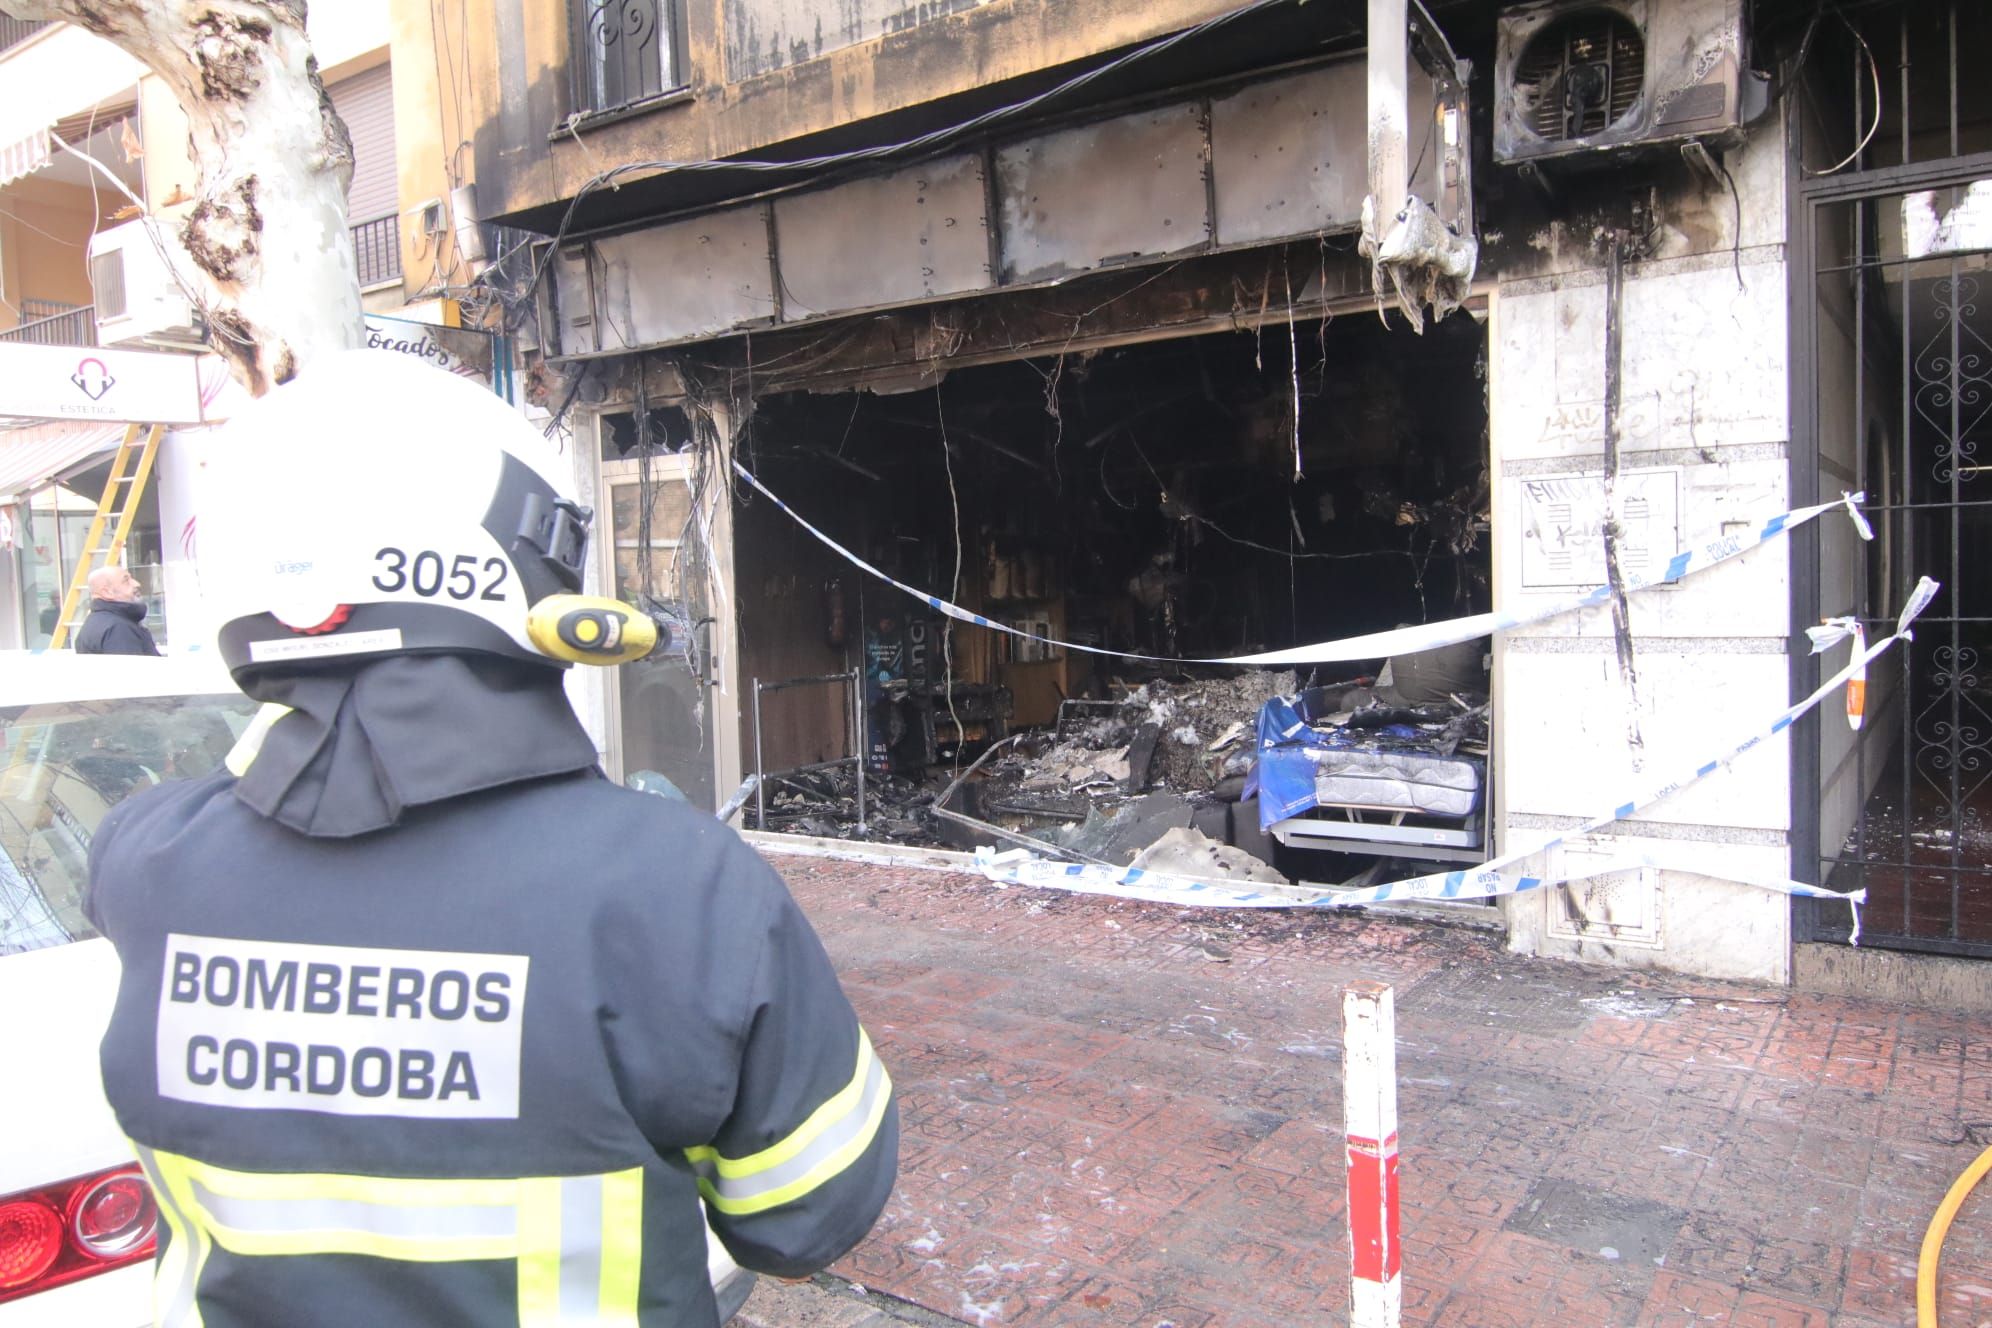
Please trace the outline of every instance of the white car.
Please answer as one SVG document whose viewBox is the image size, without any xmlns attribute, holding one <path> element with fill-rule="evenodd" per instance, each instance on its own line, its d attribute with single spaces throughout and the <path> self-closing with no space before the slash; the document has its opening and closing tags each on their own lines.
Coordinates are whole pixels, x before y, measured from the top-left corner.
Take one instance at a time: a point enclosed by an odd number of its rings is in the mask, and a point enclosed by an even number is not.
<svg viewBox="0 0 1992 1328">
<path fill-rule="evenodd" d="M 116 955 L 82 915 L 89 840 L 108 809 L 130 793 L 166 779 L 202 776 L 220 764 L 257 707 L 235 688 L 217 657 L 82 656 L 51 652 L 0 655 L 0 1051 L 17 1088 L 6 1095 L 4 1144 L 0 1144 L 0 1328 L 140 1325 L 151 1322 L 151 1278 L 157 1216 L 150 1193 L 104 1097 L 98 1066 L 98 1045 L 111 1012 L 119 974 Z"/>
<path fill-rule="evenodd" d="M 103 1093 L 97 1050 L 112 1011 L 120 967 L 110 943 L 95 934 L 82 909 L 90 839 L 108 809 L 133 792 L 168 779 L 201 777 L 220 766 L 258 707 L 238 690 L 215 655 L 149 657 L 0 652 L 0 1062 L 9 1075 L 0 1140 L 0 1328 L 137 1328 L 152 1321 L 151 1283 L 158 1213 Z M 708 1264 L 725 1321 L 743 1303 L 753 1282 L 709 1236 Z"/>
</svg>

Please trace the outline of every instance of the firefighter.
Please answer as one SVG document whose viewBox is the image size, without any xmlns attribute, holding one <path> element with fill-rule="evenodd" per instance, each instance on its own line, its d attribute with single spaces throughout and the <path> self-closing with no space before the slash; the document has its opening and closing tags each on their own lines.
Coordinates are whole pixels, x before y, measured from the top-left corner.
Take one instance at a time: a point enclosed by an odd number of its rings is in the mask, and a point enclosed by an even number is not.
<svg viewBox="0 0 1992 1328">
<path fill-rule="evenodd" d="M 608 783 L 568 702 L 538 609 L 580 588 L 591 513 L 565 495 L 554 447 L 486 390 L 388 351 L 330 354 L 239 414 L 206 467 L 216 495 L 197 536 L 205 597 L 221 606 L 219 648 L 240 687 L 266 704 L 221 772 L 135 795 L 107 816 L 92 848 L 90 914 L 120 954 L 123 978 L 100 1058 L 109 1098 L 157 1195 L 163 1223 L 154 1308 L 160 1325 L 717 1325 L 706 1227 L 744 1268 L 792 1278 L 818 1270 L 855 1245 L 880 1213 L 895 1177 L 898 1128 L 890 1083 L 811 928 L 773 870 L 710 814 Z"/>
</svg>

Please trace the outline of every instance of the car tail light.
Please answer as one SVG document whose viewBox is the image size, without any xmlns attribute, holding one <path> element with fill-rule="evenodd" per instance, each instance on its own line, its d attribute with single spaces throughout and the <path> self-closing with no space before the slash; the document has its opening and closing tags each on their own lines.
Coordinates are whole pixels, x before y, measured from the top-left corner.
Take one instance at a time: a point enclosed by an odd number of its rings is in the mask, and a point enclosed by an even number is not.
<svg viewBox="0 0 1992 1328">
<path fill-rule="evenodd" d="M 105 1261 L 121 1259 L 155 1238 L 158 1213 L 148 1184 L 140 1174 L 125 1172 L 103 1176 L 86 1187 L 79 1186 L 69 1206 L 68 1231 L 77 1248 L 94 1259 Z"/>
<path fill-rule="evenodd" d="M 9 1201 L 0 1207 L 0 1292 L 22 1288 L 42 1277 L 53 1265 L 63 1250 L 63 1225 L 59 1212 L 38 1198 Z"/>
<path fill-rule="evenodd" d="M 0 1302 L 12 1300 L 150 1258 L 156 1249 L 157 1209 L 148 1184 L 135 1166 L 127 1166 L 0 1198 Z"/>
</svg>

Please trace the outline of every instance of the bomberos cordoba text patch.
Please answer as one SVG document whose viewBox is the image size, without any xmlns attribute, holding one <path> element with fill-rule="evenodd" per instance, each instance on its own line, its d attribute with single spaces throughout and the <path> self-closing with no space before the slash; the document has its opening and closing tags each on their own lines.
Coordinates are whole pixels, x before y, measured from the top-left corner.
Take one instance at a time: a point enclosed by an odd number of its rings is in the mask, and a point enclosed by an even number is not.
<svg viewBox="0 0 1992 1328">
<path fill-rule="evenodd" d="M 306 1110 L 337 1114 L 434 1118 L 517 1118 L 527 956 L 321 945 L 168 934 L 166 941 L 156 1043 L 158 1092 L 166 1098 L 230 1108 Z"/>
</svg>

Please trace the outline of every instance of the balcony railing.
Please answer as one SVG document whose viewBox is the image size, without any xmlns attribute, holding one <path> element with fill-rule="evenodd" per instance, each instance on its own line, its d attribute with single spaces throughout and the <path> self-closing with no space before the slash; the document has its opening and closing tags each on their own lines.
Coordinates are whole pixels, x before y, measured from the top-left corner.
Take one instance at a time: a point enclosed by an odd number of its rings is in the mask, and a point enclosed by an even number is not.
<svg viewBox="0 0 1992 1328">
<path fill-rule="evenodd" d="M 399 242 L 398 216 L 390 215 L 351 226 L 360 286 L 363 290 L 375 285 L 397 280 L 403 275 Z"/>
<path fill-rule="evenodd" d="M 63 346 L 93 346 L 97 344 L 94 306 L 62 307 L 47 301 L 23 301 L 24 312 L 58 306 L 62 311 L 30 319 L 11 329 L 0 330 L 0 341 Z"/>
<path fill-rule="evenodd" d="M 37 32 L 52 25 L 50 20 L 26 20 L 0 15 L 0 53 L 26 40 Z"/>
</svg>

